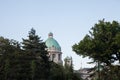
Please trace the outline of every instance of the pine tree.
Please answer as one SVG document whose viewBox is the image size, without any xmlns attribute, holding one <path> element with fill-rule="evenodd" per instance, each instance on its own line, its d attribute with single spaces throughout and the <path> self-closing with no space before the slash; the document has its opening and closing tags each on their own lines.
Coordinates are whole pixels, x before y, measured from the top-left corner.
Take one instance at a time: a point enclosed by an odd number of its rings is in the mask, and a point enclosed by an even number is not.
<svg viewBox="0 0 120 80">
<path fill-rule="evenodd" d="M 29 32 L 28 39 L 23 39 L 23 43 L 22 41 L 23 45 L 23 49 L 29 56 L 30 54 L 31 60 L 32 62 L 34 60 L 35 61 L 34 64 L 36 64 L 36 68 L 34 76 L 36 77 L 33 79 L 44 79 L 48 78 L 49 72 L 49 63 L 47 55 L 47 51 L 44 49 L 46 48 L 45 44 L 41 39 L 40 41 L 40 36 L 39 38 L 37 34 L 36 36 L 36 32 L 35 29 L 32 28 Z"/>
<path fill-rule="evenodd" d="M 28 39 L 23 39 L 23 49 L 30 52 L 31 53 L 35 53 L 40 52 L 41 48 L 42 40 L 39 40 L 41 39 L 37 36 L 39 35 L 36 35 L 36 32 L 32 27 L 31 31 L 29 31 Z"/>
</svg>

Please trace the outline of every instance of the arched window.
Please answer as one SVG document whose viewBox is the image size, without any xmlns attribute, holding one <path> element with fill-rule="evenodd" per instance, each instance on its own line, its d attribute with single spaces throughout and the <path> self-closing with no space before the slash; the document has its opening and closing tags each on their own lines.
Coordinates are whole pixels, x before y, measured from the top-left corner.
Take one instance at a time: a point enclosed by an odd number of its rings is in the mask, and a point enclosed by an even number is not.
<svg viewBox="0 0 120 80">
<path fill-rule="evenodd" d="M 53 62 L 56 56 L 55 54 L 52 54 L 52 58 Z"/>
</svg>

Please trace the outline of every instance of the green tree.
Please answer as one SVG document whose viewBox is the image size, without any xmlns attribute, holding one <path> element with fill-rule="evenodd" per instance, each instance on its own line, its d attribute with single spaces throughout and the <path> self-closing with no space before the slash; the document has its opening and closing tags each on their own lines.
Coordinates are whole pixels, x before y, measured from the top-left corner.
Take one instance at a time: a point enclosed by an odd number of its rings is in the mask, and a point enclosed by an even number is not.
<svg viewBox="0 0 120 80">
<path fill-rule="evenodd" d="M 39 39 L 38 35 L 36 35 L 36 31 L 32 28 L 29 32 L 28 35 L 29 33 L 28 38 L 29 39 L 23 39 L 22 45 L 23 43 L 23 49 L 30 52 L 31 53 L 35 54 L 36 53 L 40 52 L 41 50 L 41 44 L 43 43 L 41 39 L 40 41 L 40 37 Z"/>
<path fill-rule="evenodd" d="M 73 51 L 75 51 L 78 55 L 89 56 L 89 57 L 94 59 L 94 61 L 98 61 L 106 63 L 108 65 L 112 65 L 110 64 L 117 60 L 119 60 L 120 63 L 120 54 L 119 49 L 120 51 L 119 41 L 120 37 L 118 40 L 118 38 L 120 34 L 120 26 L 118 22 L 114 21 L 112 23 L 108 22 L 104 22 L 104 20 L 101 21 L 98 22 L 100 23 L 93 25 L 95 26 L 91 28 L 90 34 L 85 36 L 83 40 L 81 40 L 77 45 L 76 43 L 73 47 Z"/>
<path fill-rule="evenodd" d="M 65 71 L 64 67 L 61 65 L 59 65 L 53 62 L 50 62 L 50 75 L 48 80 L 66 80 L 65 77 L 66 76 L 64 71 Z"/>
<path fill-rule="evenodd" d="M 38 78 L 39 79 L 47 79 L 49 75 L 49 61 L 47 55 L 48 54 L 46 50 L 45 49 L 46 47 L 44 41 L 43 43 L 41 39 L 40 41 L 40 36 L 39 38 L 37 34 L 36 36 L 36 32 L 35 29 L 32 28 L 29 32 L 28 39 L 23 39 L 23 43 L 22 41 L 23 46 L 23 50 L 27 53 L 29 54 L 27 55 L 30 55 L 34 57 L 33 61 L 34 60 L 36 64 L 36 69 L 35 73 L 36 73 L 35 77 L 36 79 L 35 80 Z"/>
<path fill-rule="evenodd" d="M 119 61 L 120 64 L 120 44 L 119 46 L 120 40 L 120 25 L 117 21 L 107 22 L 103 21 L 105 20 L 101 20 L 93 26 L 89 32 L 90 33 L 86 35 L 83 40 L 82 40 L 77 44 L 73 45 L 73 51 L 75 51 L 78 55 L 82 55 L 84 57 L 88 56 L 88 57 L 93 59 L 95 63 L 96 62 L 98 63 L 98 67 L 101 63 L 105 64 L 105 65 L 110 67 L 112 63 L 116 62 L 114 61 Z"/>
<path fill-rule="evenodd" d="M 21 49 L 19 42 L 15 40 L 10 40 L 3 37 L 0 37 L 0 80 L 32 80 L 30 79 L 35 80 L 48 80 L 49 74 L 50 71 L 48 70 L 50 69 L 49 62 L 47 55 L 47 51 L 44 49 L 46 48 L 45 43 L 40 40 L 40 39 L 36 34 L 35 29 L 34 31 L 33 27 L 29 33 L 28 39 L 23 39 L 23 43 L 22 46 L 23 46 Z"/>
<path fill-rule="evenodd" d="M 31 72 L 32 80 L 34 80 L 35 74 L 36 65 L 34 59 L 31 63 Z"/>
<path fill-rule="evenodd" d="M 19 43 L 18 42 L 14 40 L 10 40 L 3 37 L 0 37 L 0 79 L 3 80 L 13 80 L 13 76 L 14 77 L 17 75 L 14 75 L 18 73 L 14 71 L 17 69 L 15 68 L 16 64 L 12 64 L 15 63 L 16 59 L 17 56 L 20 51 L 20 46 L 18 49 Z"/>
<path fill-rule="evenodd" d="M 5 80 L 8 80 L 8 77 L 10 73 L 10 64 L 9 59 L 6 59 L 5 62 L 4 70 Z"/>
</svg>

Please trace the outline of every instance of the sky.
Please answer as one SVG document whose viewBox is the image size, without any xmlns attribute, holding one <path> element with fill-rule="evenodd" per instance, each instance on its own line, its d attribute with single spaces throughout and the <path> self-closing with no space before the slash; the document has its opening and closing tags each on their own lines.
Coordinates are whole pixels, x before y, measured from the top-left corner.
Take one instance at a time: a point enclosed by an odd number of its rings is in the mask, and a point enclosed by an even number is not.
<svg viewBox="0 0 120 80">
<path fill-rule="evenodd" d="M 45 41 L 48 37 L 48 33 L 51 32 L 53 33 L 54 37 L 58 42 L 60 45 L 62 49 L 62 59 L 65 60 L 63 59 L 67 56 L 72 56 L 73 60 L 74 69 L 78 70 L 79 69 L 82 67 L 83 68 L 89 68 L 94 66 L 94 64 L 88 64 L 86 63 L 91 61 L 91 60 L 87 58 L 83 58 L 72 51 L 72 46 L 76 43 L 80 42 L 80 40 L 82 40 L 86 34 L 89 34 L 89 30 L 94 26 L 94 24 L 98 22 L 98 20 L 102 20 L 104 17 L 105 21 L 111 21 L 115 20 L 119 22 L 120 22 L 120 9 L 119 11 L 120 5 L 120 0 L 0 0 L 0 36 L 2 36 L 6 38 L 13 39 L 18 40 L 16 41 L 22 42 L 22 38 L 24 38 L 26 39 L 28 35 L 28 30 L 29 32 L 31 28 L 34 28 L 36 30 L 36 34 L 40 36 L 43 41 Z"/>
</svg>

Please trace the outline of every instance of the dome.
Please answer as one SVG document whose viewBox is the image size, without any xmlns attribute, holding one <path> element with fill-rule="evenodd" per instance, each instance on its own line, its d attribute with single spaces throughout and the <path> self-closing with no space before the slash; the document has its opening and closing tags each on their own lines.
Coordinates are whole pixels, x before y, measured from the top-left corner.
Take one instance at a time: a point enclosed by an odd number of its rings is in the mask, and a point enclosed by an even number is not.
<svg viewBox="0 0 120 80">
<path fill-rule="evenodd" d="M 45 42 L 45 43 L 48 48 L 48 49 L 54 47 L 56 50 L 61 51 L 61 48 L 57 41 L 53 38 L 53 33 L 50 32 L 48 35 L 48 38 Z"/>
</svg>

